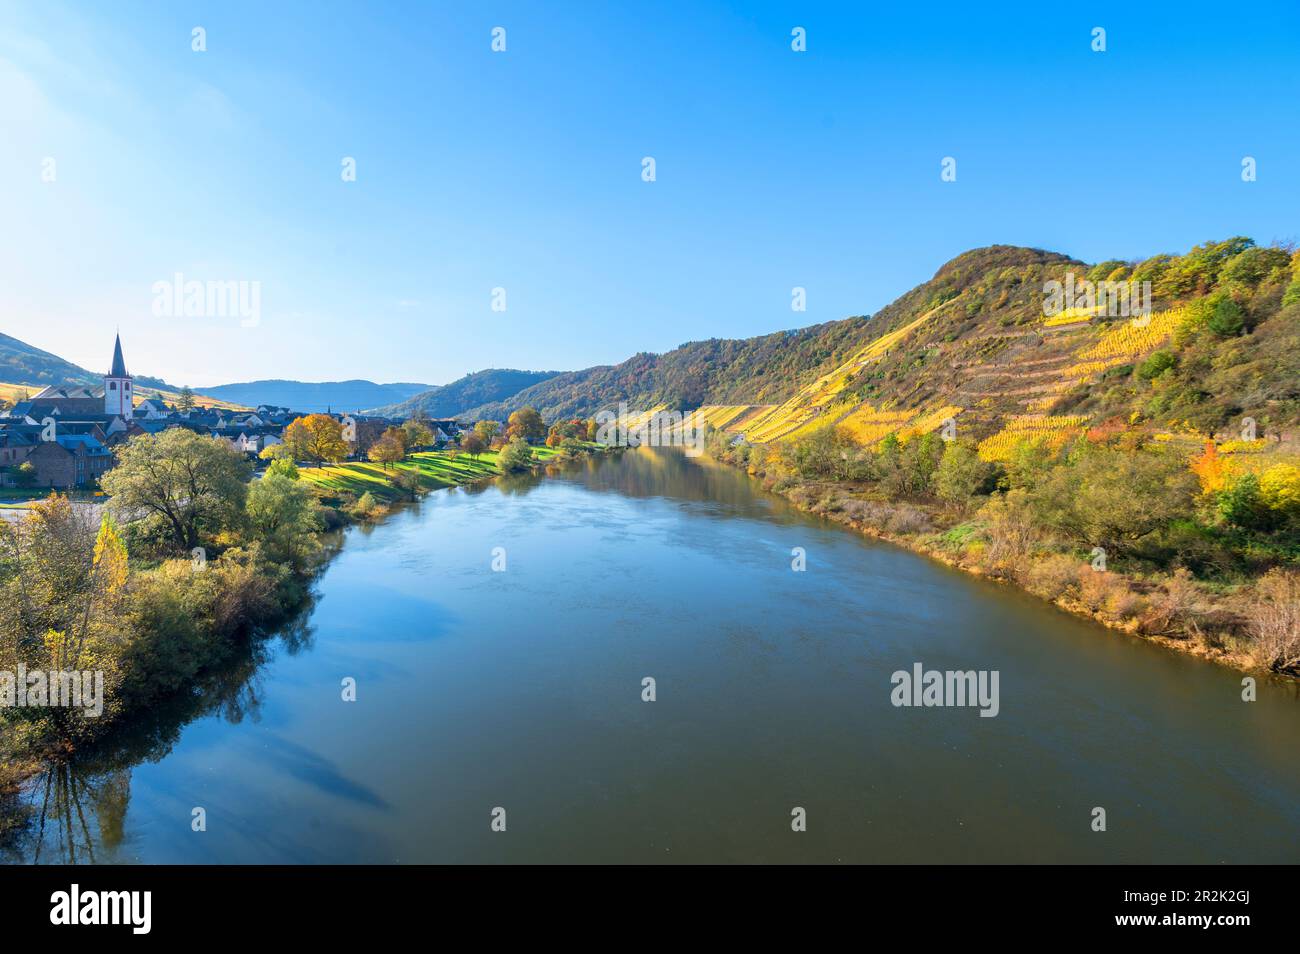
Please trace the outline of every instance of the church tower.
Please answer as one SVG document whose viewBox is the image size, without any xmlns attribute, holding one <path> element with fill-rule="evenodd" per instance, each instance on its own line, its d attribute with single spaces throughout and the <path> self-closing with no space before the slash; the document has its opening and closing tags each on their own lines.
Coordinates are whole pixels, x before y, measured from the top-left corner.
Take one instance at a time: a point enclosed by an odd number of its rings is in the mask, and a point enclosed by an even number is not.
<svg viewBox="0 0 1300 954">
<path fill-rule="evenodd" d="M 116 340 L 111 370 L 104 378 L 104 402 L 105 414 L 116 415 L 127 421 L 133 420 L 133 410 L 132 376 L 128 374 L 125 366 L 119 335 Z"/>
</svg>

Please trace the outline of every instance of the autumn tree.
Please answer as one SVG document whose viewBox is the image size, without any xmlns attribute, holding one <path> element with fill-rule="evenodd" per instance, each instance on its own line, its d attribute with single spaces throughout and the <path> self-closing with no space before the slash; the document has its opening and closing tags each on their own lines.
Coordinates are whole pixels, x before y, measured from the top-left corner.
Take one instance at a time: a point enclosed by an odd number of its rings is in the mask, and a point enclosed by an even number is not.
<svg viewBox="0 0 1300 954">
<path fill-rule="evenodd" d="M 487 443 L 484 438 L 477 430 L 467 431 L 460 436 L 459 445 L 462 451 L 472 456 L 477 457 L 483 453 L 487 448 Z"/>
<path fill-rule="evenodd" d="M 500 422 L 493 420 L 480 420 L 474 424 L 474 431 L 482 438 L 485 447 L 490 445 L 492 441 L 500 429 Z"/>
<path fill-rule="evenodd" d="M 295 459 L 312 461 L 318 464 L 341 461 L 348 456 L 349 447 L 343 436 L 343 425 L 331 416 L 323 414 L 313 414 L 296 419 L 285 428 L 283 440 Z"/>
<path fill-rule="evenodd" d="M 371 446 L 368 452 L 368 456 L 371 461 L 382 464 L 385 469 L 403 460 L 407 454 L 404 441 L 405 434 L 401 428 L 393 427 L 385 431 L 381 437 Z"/>
<path fill-rule="evenodd" d="M 236 523 L 244 505 L 250 468 L 244 458 L 226 443 L 183 428 L 173 428 L 156 435 L 138 434 L 117 449 L 118 464 L 101 478 L 101 486 L 112 496 L 111 508 L 123 518 L 145 517 L 160 523 L 176 550 L 191 551 L 205 534 L 213 534 Z"/>
<path fill-rule="evenodd" d="M 513 412 L 509 417 L 506 433 L 507 438 L 513 439 L 517 437 L 529 443 L 539 443 L 545 440 L 547 433 L 547 428 L 541 416 L 534 408 L 524 407 Z"/>
</svg>

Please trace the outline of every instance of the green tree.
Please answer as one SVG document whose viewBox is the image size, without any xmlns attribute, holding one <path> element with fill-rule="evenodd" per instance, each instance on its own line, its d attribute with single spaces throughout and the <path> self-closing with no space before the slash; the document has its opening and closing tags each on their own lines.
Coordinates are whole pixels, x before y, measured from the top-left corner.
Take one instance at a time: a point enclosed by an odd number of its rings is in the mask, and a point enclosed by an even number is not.
<svg viewBox="0 0 1300 954">
<path fill-rule="evenodd" d="M 274 459 L 265 472 L 267 475 L 276 474 L 282 475 L 292 480 L 299 480 L 301 476 L 296 465 L 292 460 L 286 458 Z"/>
<path fill-rule="evenodd" d="M 1177 357 L 1168 349 L 1161 349 L 1154 352 L 1137 367 L 1137 374 L 1142 380 L 1151 381 L 1177 365 Z"/>
<path fill-rule="evenodd" d="M 320 547 L 316 537 L 322 526 L 315 498 L 306 483 L 281 472 L 270 470 L 259 480 L 254 481 L 248 490 L 245 511 L 248 527 L 253 540 L 261 544 L 263 551 L 273 562 L 290 566 L 297 574 L 305 572 Z"/>
<path fill-rule="evenodd" d="M 1114 554 L 1130 550 L 1146 537 L 1192 515 L 1198 481 L 1179 454 L 1145 449 L 1131 450 L 1094 445 L 1082 441 L 1070 460 L 1051 469 L 1033 490 L 1032 503 L 1040 522 L 1083 546 L 1101 546 Z"/>
<path fill-rule="evenodd" d="M 243 510 L 251 470 L 243 456 L 221 441 L 205 437 L 183 428 L 173 428 L 156 435 L 136 435 L 117 449 L 118 464 L 101 478 L 101 486 L 112 497 L 111 508 L 126 520 L 140 515 L 160 520 L 176 550 L 187 551 L 197 547 L 204 536 L 234 526 Z"/>
<path fill-rule="evenodd" d="M 184 386 L 179 393 L 176 403 L 176 407 L 183 412 L 187 412 L 193 409 L 196 403 L 194 393 L 188 386 Z"/>
<path fill-rule="evenodd" d="M 511 438 L 498 457 L 498 464 L 503 473 L 514 473 L 526 471 L 531 468 L 533 453 L 532 449 L 526 440 L 519 436 Z"/>
<path fill-rule="evenodd" d="M 990 490 L 995 467 L 979 457 L 976 444 L 968 438 L 960 438 L 946 443 L 932 480 L 935 493 L 941 499 L 951 504 L 964 505 L 977 493 Z"/>
<path fill-rule="evenodd" d="M 413 417 L 401 426 L 404 433 L 404 444 L 407 449 L 430 446 L 435 443 L 433 430 L 422 420 Z"/>
</svg>

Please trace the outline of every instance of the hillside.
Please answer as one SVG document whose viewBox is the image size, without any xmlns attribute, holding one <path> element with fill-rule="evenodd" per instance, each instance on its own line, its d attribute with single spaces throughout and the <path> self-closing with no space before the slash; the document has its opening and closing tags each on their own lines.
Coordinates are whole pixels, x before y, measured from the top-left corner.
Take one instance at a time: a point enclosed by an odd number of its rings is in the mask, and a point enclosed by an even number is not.
<svg viewBox="0 0 1300 954">
<path fill-rule="evenodd" d="M 96 387 L 102 384 L 103 374 L 89 371 L 63 359 L 5 334 L 0 333 L 0 383 L 0 401 L 11 403 L 36 393 L 47 386 L 67 384 Z M 169 402 L 174 402 L 178 396 L 178 389 L 155 377 L 135 375 L 138 398 L 150 397 L 156 392 Z M 238 402 L 211 397 L 206 395 L 195 395 L 197 403 L 203 406 L 238 408 L 246 406 Z"/>
<path fill-rule="evenodd" d="M 547 420 L 588 416 L 603 408 L 615 408 L 623 401 L 635 410 L 661 406 L 687 410 L 707 403 L 782 401 L 803 384 L 813 370 L 842 359 L 870 334 L 866 318 L 851 318 L 749 339 L 714 339 L 692 342 L 661 355 L 641 353 L 620 364 L 561 374 L 503 399 L 469 408 L 466 416 L 505 419 L 511 411 L 523 406 L 535 406 Z"/>
<path fill-rule="evenodd" d="M 419 411 L 432 418 L 450 418 L 464 415 L 472 408 L 506 400 L 516 394 L 557 376 L 560 372 L 548 371 L 539 372 L 508 369 L 489 369 L 472 373 L 441 387 L 431 388 L 404 400 L 373 408 L 374 413 L 390 416 L 407 417 Z M 479 417 L 488 415 L 474 414 Z"/>
<path fill-rule="evenodd" d="M 41 387 L 67 383 L 82 385 L 95 385 L 100 383 L 102 375 L 96 375 L 65 360 L 0 332 L 0 381 L 17 382 Z"/>
<path fill-rule="evenodd" d="M 982 439 L 981 454 L 995 460 L 1026 433 L 1061 441 L 1091 425 L 1138 427 L 1175 439 L 1220 433 L 1249 416 L 1261 433 L 1292 428 L 1300 417 L 1300 277 L 1300 265 L 1287 249 L 1256 248 L 1248 239 L 1202 245 L 1182 257 L 1158 256 L 1140 264 L 1111 261 L 1091 266 L 1048 253 L 1000 247 L 970 251 L 943 266 L 934 277 L 881 311 L 870 323 L 870 339 L 840 364 L 828 368 L 780 404 L 713 400 L 700 409 L 700 419 L 758 442 L 785 440 L 834 424 L 868 446 L 892 433 L 927 432 L 951 418 L 962 433 Z M 1044 283 L 1065 280 L 1068 272 L 1079 281 L 1151 282 L 1153 313 L 1144 321 L 1082 308 L 1044 317 Z"/>
<path fill-rule="evenodd" d="M 1235 238 L 1199 246 L 1182 256 L 1159 255 L 1142 262 L 1085 263 L 1060 254 L 1011 246 L 992 246 L 963 253 L 871 318 L 852 318 L 751 339 L 692 342 L 663 355 L 639 354 L 620 364 L 565 373 L 497 401 L 468 409 L 465 416 L 503 419 L 518 406 L 535 406 L 548 420 L 593 414 L 626 403 L 632 410 L 697 409 L 699 420 L 759 443 L 789 440 L 833 424 L 868 446 L 890 434 L 929 431 L 951 418 L 964 435 L 980 438 L 989 457 L 1008 451 L 1018 433 L 1060 439 L 1116 417 L 1174 439 L 1219 432 L 1248 415 L 1260 429 L 1290 428 L 1300 419 L 1297 263 L 1289 249 L 1255 247 L 1249 239 Z M 1137 322 L 1102 305 L 1044 316 L 1046 283 L 1067 281 L 1071 274 L 1075 282 L 1150 283 L 1152 315 Z M 1216 309 L 1234 315 L 1223 334 L 1202 331 Z"/>
<path fill-rule="evenodd" d="M 355 411 L 404 401 L 413 396 L 429 391 L 433 386 L 419 383 L 398 383 L 380 384 L 367 380 L 351 380 L 332 382 L 305 382 L 290 380 L 273 379 L 227 384 L 204 388 L 205 394 L 251 407 L 266 404 L 307 412 Z"/>
</svg>

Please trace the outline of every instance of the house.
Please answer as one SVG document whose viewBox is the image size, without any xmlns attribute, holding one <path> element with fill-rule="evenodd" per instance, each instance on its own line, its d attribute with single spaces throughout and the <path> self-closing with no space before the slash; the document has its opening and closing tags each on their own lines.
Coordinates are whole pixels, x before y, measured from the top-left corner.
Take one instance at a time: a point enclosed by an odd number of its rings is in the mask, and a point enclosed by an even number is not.
<svg viewBox="0 0 1300 954">
<path fill-rule="evenodd" d="M 84 435 L 62 435 L 51 441 L 39 441 L 26 458 L 36 469 L 36 486 L 54 489 L 67 489 L 93 486 L 101 475 L 113 466 L 114 456 L 95 436 Z"/>
</svg>

